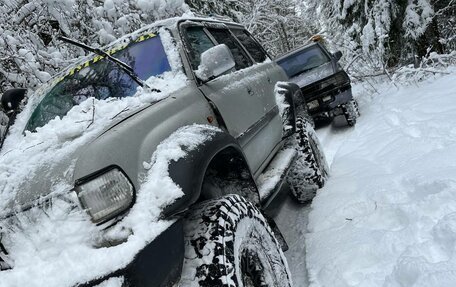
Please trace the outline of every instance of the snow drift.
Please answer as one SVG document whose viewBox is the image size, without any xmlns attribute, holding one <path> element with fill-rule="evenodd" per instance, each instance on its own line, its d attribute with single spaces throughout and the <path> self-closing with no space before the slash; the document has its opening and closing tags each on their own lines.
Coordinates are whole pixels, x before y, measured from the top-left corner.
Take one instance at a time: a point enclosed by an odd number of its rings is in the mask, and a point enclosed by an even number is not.
<svg viewBox="0 0 456 287">
<path fill-rule="evenodd" d="M 449 286 L 455 286 L 456 281 L 456 108 L 454 84 L 456 80 L 456 69 L 451 74 L 435 80 L 429 80 L 418 85 L 397 89 L 391 88 L 378 95 L 372 101 L 361 100 L 362 116 L 354 129 L 331 135 L 332 142 L 323 141 L 327 155 L 333 156 L 330 179 L 314 200 L 309 218 L 307 241 L 307 263 L 311 286 Z M 319 134 L 324 137 L 325 129 Z"/>
</svg>

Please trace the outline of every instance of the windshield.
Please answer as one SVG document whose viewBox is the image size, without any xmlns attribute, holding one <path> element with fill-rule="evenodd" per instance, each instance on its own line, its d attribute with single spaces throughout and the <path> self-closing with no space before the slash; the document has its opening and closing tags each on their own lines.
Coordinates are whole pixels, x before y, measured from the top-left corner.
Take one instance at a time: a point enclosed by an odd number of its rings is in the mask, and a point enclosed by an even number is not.
<svg viewBox="0 0 456 287">
<path fill-rule="evenodd" d="M 34 131 L 39 127 L 41 127 L 57 116 L 61 118 L 67 114 L 73 107 L 91 97 L 98 99 L 117 98 L 121 98 L 133 96 L 139 85 L 116 64 L 99 56 L 95 56 L 93 59 L 72 70 L 55 85 L 45 96 L 35 109 L 26 126 L 26 130 Z M 160 75 L 167 71 L 171 70 L 168 60 L 159 36 L 151 34 L 139 38 L 139 40 L 130 44 L 125 48 L 119 51 L 111 52 L 112 56 L 122 61 L 131 67 L 140 79 L 146 80 L 151 77 Z"/>
<path fill-rule="evenodd" d="M 320 49 L 319 45 L 316 45 L 295 53 L 277 62 L 285 71 L 290 78 L 302 73 L 310 70 L 320 66 L 330 61 L 330 59 L 326 53 Z"/>
</svg>

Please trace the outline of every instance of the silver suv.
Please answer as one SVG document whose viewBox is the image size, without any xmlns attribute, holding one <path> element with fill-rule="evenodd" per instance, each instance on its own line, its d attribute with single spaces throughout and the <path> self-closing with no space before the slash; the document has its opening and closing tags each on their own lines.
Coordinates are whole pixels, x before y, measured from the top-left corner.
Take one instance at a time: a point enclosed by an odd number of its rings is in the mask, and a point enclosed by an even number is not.
<svg viewBox="0 0 456 287">
<path fill-rule="evenodd" d="M 281 249 L 287 247 L 272 218 L 267 215 L 267 209 L 276 198 L 282 184 L 287 179 L 292 193 L 298 201 L 305 202 L 324 184 L 327 174 L 326 163 L 311 125 L 295 112 L 293 98 L 301 96 L 298 86 L 287 83 L 287 75 L 267 54 L 258 42 L 239 24 L 210 19 L 186 19 L 178 18 L 155 23 L 121 39 L 72 66 L 27 99 L 24 90 L 17 89 L 6 92 L 2 99 L 2 105 L 9 118 L 0 158 L 0 277 L 3 286 L 96 286 L 103 283 L 124 286 L 291 286 L 290 275 Z"/>
</svg>

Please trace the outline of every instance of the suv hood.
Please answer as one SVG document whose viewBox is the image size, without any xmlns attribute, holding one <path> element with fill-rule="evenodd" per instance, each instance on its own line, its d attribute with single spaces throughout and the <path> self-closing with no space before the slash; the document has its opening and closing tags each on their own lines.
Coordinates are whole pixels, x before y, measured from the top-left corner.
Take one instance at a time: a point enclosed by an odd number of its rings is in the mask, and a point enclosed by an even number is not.
<svg viewBox="0 0 456 287">
<path fill-rule="evenodd" d="M 1 204 L 0 219 L 10 215 L 14 212 L 18 212 L 44 202 L 52 196 L 62 195 L 71 192 L 73 182 L 72 173 L 75 163 L 76 154 L 80 148 L 69 151 L 64 149 L 60 155 L 58 150 L 52 150 L 55 154 L 51 156 L 51 149 L 45 150 L 33 147 L 28 150 L 23 152 L 20 158 L 3 155 L 0 161 L 0 206 Z M 24 164 L 21 166 L 15 162 L 17 160 Z M 17 153 L 11 151 L 11 154 L 16 155 Z M 29 161 L 22 161 L 28 157 Z"/>
<path fill-rule="evenodd" d="M 36 133 L 26 131 L 24 136 L 22 131 L 25 125 L 27 116 L 20 114 L 17 120 L 5 142 L 0 154 L 0 218 L 6 217 L 13 212 L 17 212 L 26 209 L 51 197 L 71 192 L 74 182 L 73 173 L 78 157 L 87 145 L 99 136 L 128 117 L 151 105 L 140 97 L 133 97 L 124 99 L 114 99 L 105 101 L 90 99 L 75 107 L 62 119 L 56 118 L 43 127 L 38 129 Z M 30 114 L 25 110 L 23 114 Z"/>
<path fill-rule="evenodd" d="M 335 73 L 334 72 L 333 66 L 331 62 L 329 62 L 308 71 L 302 73 L 290 79 L 293 82 L 297 84 L 301 88 L 311 84 L 315 82 L 325 78 Z"/>
</svg>

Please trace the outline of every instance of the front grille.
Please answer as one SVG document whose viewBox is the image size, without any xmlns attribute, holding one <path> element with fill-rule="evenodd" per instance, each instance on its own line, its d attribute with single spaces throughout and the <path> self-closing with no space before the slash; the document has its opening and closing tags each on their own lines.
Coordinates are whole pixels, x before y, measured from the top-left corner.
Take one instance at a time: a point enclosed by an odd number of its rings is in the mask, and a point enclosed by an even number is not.
<svg viewBox="0 0 456 287">
<path fill-rule="evenodd" d="M 348 76 L 345 71 L 341 71 L 337 73 L 319 81 L 313 83 L 307 86 L 301 88 L 301 90 L 306 100 L 306 101 L 310 101 L 314 99 L 329 95 L 333 96 L 337 94 L 341 91 L 346 90 L 350 87 L 350 80 Z"/>
</svg>

